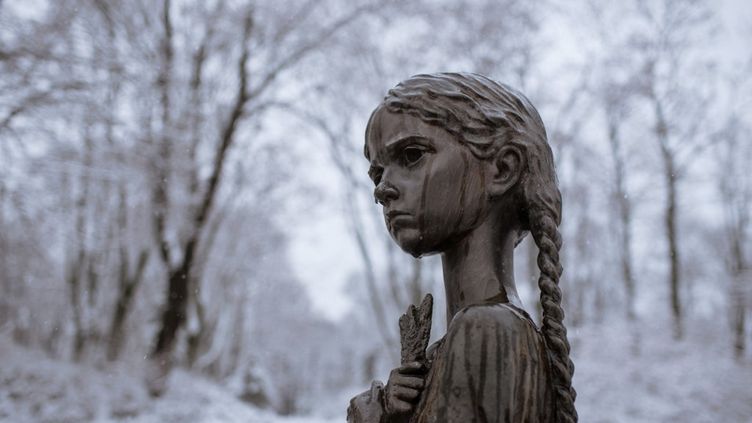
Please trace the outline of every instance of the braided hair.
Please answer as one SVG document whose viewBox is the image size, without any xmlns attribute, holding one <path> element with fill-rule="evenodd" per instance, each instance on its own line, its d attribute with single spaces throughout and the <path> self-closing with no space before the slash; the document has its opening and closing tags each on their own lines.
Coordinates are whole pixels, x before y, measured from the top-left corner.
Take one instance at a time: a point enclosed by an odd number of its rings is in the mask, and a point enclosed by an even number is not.
<svg viewBox="0 0 752 423">
<path fill-rule="evenodd" d="M 562 269 L 559 256 L 562 241 L 558 229 L 561 219 L 561 195 L 558 189 L 551 148 L 548 144 L 544 125 L 537 111 L 525 96 L 507 85 L 498 83 L 480 75 L 469 73 L 439 73 L 427 75 L 416 75 L 402 82 L 388 92 L 382 104 L 390 112 L 407 114 L 417 117 L 427 123 L 441 127 L 453 135 L 479 159 L 492 159 L 503 145 L 516 145 L 526 157 L 526 168 L 512 194 L 523 204 L 519 217 L 522 226 L 517 244 L 530 232 L 539 250 L 537 263 L 540 270 L 539 285 L 543 316 L 541 329 L 546 345 L 552 369 L 555 400 L 556 422 L 577 422 L 577 415 L 574 403 L 576 394 L 571 382 L 574 371 L 561 303 L 561 291 L 558 285 Z M 367 129 L 367 138 L 371 127 L 370 120 Z"/>
</svg>

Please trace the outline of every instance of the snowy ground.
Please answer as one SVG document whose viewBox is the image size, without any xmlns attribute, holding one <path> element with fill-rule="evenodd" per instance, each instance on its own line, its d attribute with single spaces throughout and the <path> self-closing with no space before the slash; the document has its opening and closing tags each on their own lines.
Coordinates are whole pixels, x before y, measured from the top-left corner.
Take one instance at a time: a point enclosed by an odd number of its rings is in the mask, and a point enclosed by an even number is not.
<svg viewBox="0 0 752 423">
<path fill-rule="evenodd" d="M 7 338 L 2 338 L 0 344 L 0 422 L 27 423 L 77 423 L 81 422 L 186 423 L 213 422 L 274 423 L 327 423 L 333 420 L 303 417 L 283 418 L 265 411 L 256 410 L 234 397 L 230 392 L 206 379 L 180 370 L 173 371 L 170 381 L 170 389 L 161 399 L 153 400 L 147 395 L 141 378 L 122 369 L 109 369 L 105 371 L 70 363 L 50 360 L 43 353 L 14 346 Z"/>
<path fill-rule="evenodd" d="M 578 393 L 577 405 L 581 422 L 752 422 L 752 364 L 749 359 L 740 364 L 733 361 L 723 343 L 708 337 L 692 338 L 676 344 L 659 333 L 641 335 L 639 356 L 630 352 L 631 338 L 623 331 L 592 327 L 571 332 L 577 367 L 575 382 Z M 6 337 L 0 343 L 0 422 L 108 422 L 123 421 L 143 423 L 152 422 L 225 422 L 316 423 L 343 422 L 348 392 L 322 399 L 321 414 L 329 417 L 305 417 L 285 418 L 254 409 L 236 399 L 225 389 L 201 377 L 178 370 L 173 373 L 168 393 L 158 401 L 148 398 L 139 377 L 121 369 L 103 371 L 70 363 L 50 360 L 42 353 L 14 346 Z"/>
<path fill-rule="evenodd" d="M 632 353 L 632 339 L 626 330 L 593 328 L 571 332 L 576 370 L 574 382 L 578 393 L 576 405 L 582 422 L 691 422 L 704 423 L 727 422 L 752 423 L 752 361 L 748 358 L 741 363 L 734 362 L 728 347 L 728 339 L 725 335 L 708 330 L 704 336 L 690 334 L 684 342 L 673 342 L 667 330 L 642 331 L 638 355 Z"/>
</svg>

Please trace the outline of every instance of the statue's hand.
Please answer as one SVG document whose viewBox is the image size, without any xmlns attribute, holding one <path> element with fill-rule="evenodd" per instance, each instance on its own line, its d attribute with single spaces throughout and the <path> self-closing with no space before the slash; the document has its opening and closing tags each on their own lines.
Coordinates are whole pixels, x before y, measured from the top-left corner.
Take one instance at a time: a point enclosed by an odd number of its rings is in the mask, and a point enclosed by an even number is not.
<svg viewBox="0 0 752 423">
<path fill-rule="evenodd" d="M 384 402 L 386 414 L 394 420 L 401 420 L 402 417 L 406 422 L 414 411 L 419 399 L 425 385 L 426 369 L 422 363 L 416 361 L 406 363 L 399 367 L 392 370 L 384 394 Z"/>
</svg>

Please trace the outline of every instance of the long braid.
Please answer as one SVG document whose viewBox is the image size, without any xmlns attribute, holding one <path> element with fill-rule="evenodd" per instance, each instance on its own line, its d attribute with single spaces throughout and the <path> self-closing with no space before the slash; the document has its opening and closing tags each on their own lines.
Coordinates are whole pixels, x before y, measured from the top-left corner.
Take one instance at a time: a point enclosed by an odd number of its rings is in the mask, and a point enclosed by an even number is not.
<svg viewBox="0 0 752 423">
<path fill-rule="evenodd" d="M 574 371 L 574 365 L 569 355 L 570 351 L 570 345 L 567 338 L 567 331 L 563 323 L 564 313 L 561 307 L 561 291 L 558 284 L 562 269 L 559 258 L 559 252 L 562 241 L 554 219 L 549 213 L 541 212 L 536 213 L 531 210 L 530 223 L 532 236 L 539 249 L 537 263 L 541 273 L 539 278 L 540 298 L 543 310 L 542 332 L 548 348 L 552 367 L 556 407 L 557 423 L 575 423 L 578 418 L 574 403 L 576 396 L 576 392 L 572 386 L 572 378 Z"/>
</svg>

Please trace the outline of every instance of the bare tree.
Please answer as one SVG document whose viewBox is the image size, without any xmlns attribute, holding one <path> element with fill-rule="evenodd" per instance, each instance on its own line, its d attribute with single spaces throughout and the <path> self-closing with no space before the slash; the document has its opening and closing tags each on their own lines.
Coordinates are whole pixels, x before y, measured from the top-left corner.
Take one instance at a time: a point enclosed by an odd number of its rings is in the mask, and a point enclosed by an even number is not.
<svg viewBox="0 0 752 423">
<path fill-rule="evenodd" d="M 642 63 L 639 77 L 640 91 L 646 101 L 653 119 L 652 133 L 658 148 L 665 190 L 664 228 L 667 245 L 668 281 L 670 296 L 670 308 L 673 319 L 673 333 L 675 340 L 684 337 L 684 312 L 681 299 L 682 275 L 682 252 L 679 227 L 680 183 L 690 163 L 698 151 L 708 146 L 711 140 L 706 130 L 703 134 L 705 112 L 710 102 L 711 95 L 710 90 L 690 84 L 693 72 L 707 70 L 710 65 L 706 59 L 698 59 L 694 56 L 700 43 L 711 37 L 713 20 L 708 4 L 701 0 L 664 0 L 660 2 L 637 0 L 637 9 L 643 25 L 636 26 L 632 39 L 633 51 Z M 677 78 L 681 74 L 687 78 Z"/>
<path fill-rule="evenodd" d="M 612 166 L 611 201 L 616 211 L 617 245 L 618 260 L 625 297 L 625 317 L 631 325 L 636 321 L 635 304 L 635 289 L 633 254 L 632 248 L 634 202 L 628 188 L 628 160 L 635 149 L 636 142 L 624 138 L 623 128 L 628 125 L 636 86 L 633 80 L 636 63 L 635 57 L 620 54 L 626 47 L 623 33 L 614 29 L 628 11 L 629 4 L 608 8 L 596 2 L 588 2 L 588 21 L 593 23 L 590 29 L 598 38 L 600 45 L 602 58 L 597 61 L 596 81 L 592 94 L 604 114 L 606 134 Z"/>
<path fill-rule="evenodd" d="M 127 215 L 128 207 L 126 189 L 121 186 L 119 196 L 118 210 L 119 210 L 117 223 L 120 230 L 119 239 L 119 268 L 117 294 L 108 336 L 107 358 L 112 361 L 119 357 L 125 337 L 125 323 L 132 304 L 139 286 L 144 278 L 144 274 L 150 256 L 148 247 L 143 247 L 138 255 L 135 264 L 132 263 L 127 233 L 129 227 Z"/>
<path fill-rule="evenodd" d="M 158 139 L 158 156 L 153 165 L 155 181 L 153 185 L 154 225 L 161 258 L 167 270 L 168 278 L 166 300 L 152 354 L 160 370 L 151 387 L 153 393 L 159 393 L 163 387 L 160 381 L 169 369 L 171 353 L 179 330 L 185 320 L 189 296 L 188 288 L 193 278 L 193 267 L 207 223 L 215 206 L 217 195 L 231 148 L 237 137 L 237 131 L 242 122 L 259 113 L 264 108 L 276 81 L 310 55 L 318 50 L 336 33 L 370 9 L 370 5 L 352 7 L 337 18 L 310 28 L 312 36 L 300 38 L 296 32 L 298 28 L 278 22 L 279 27 L 266 27 L 275 24 L 263 19 L 264 26 L 257 25 L 259 12 L 251 6 L 240 11 L 243 16 L 239 26 L 239 38 L 225 37 L 226 42 L 237 43 L 239 52 L 235 58 L 234 72 L 236 83 L 232 102 L 218 119 L 219 136 L 214 145 L 212 157 L 209 163 L 206 181 L 197 188 L 195 176 L 189 179 L 190 189 L 197 193 L 197 201 L 187 206 L 185 211 L 186 223 L 178 240 L 170 240 L 168 217 L 176 211 L 170 204 L 170 183 L 176 181 L 170 170 L 175 140 L 181 133 L 173 116 L 173 93 L 180 90 L 173 63 L 175 57 L 171 5 L 169 1 L 164 1 L 162 10 L 160 50 L 161 66 L 155 84 L 160 94 L 159 102 L 161 135 Z M 202 68 L 211 39 L 204 38 L 193 58 L 193 75 L 186 90 L 196 99 L 203 83 Z M 257 69 L 252 66 L 252 57 L 258 57 L 267 66 Z M 271 41 L 266 41 L 264 31 L 277 31 Z M 188 150 L 196 152 L 198 139 L 194 137 Z M 193 119 L 194 130 L 199 124 L 194 113 L 188 113 Z M 206 37 L 214 36 L 213 31 L 206 29 Z M 256 71 L 254 79 L 250 78 L 252 67 Z M 256 50 L 251 50 L 255 40 Z M 198 108 L 201 104 L 191 105 Z"/>
<path fill-rule="evenodd" d="M 733 350 L 736 359 L 742 359 L 747 349 L 747 309 L 751 291 L 752 271 L 748 247 L 750 243 L 750 233 L 752 229 L 752 185 L 748 172 L 748 165 L 752 160 L 752 144 L 749 139 L 750 124 L 740 113 L 749 103 L 749 99 L 732 104 L 730 113 L 717 137 L 718 141 L 715 148 L 718 166 L 718 189 L 723 209 L 723 234 L 728 247 L 723 250 L 726 257 L 726 263 L 730 278 L 729 301 L 733 338 Z M 743 92 L 745 82 L 749 82 L 747 73 L 734 78 L 729 78 L 729 86 L 732 99 L 737 99 L 739 91 Z"/>
<path fill-rule="evenodd" d="M 608 138 L 611 156 L 613 163 L 613 197 L 617 206 L 618 214 L 621 263 L 621 271 L 626 297 L 626 317 L 629 322 L 633 322 L 636 318 L 634 309 L 635 295 L 635 283 L 633 273 L 632 234 L 633 230 L 632 205 L 627 187 L 627 181 L 626 160 L 623 143 L 620 132 L 620 128 L 625 117 L 624 104 L 629 99 L 623 98 L 628 94 L 616 87 L 608 88 L 604 96 L 604 104 L 608 129 Z"/>
</svg>

